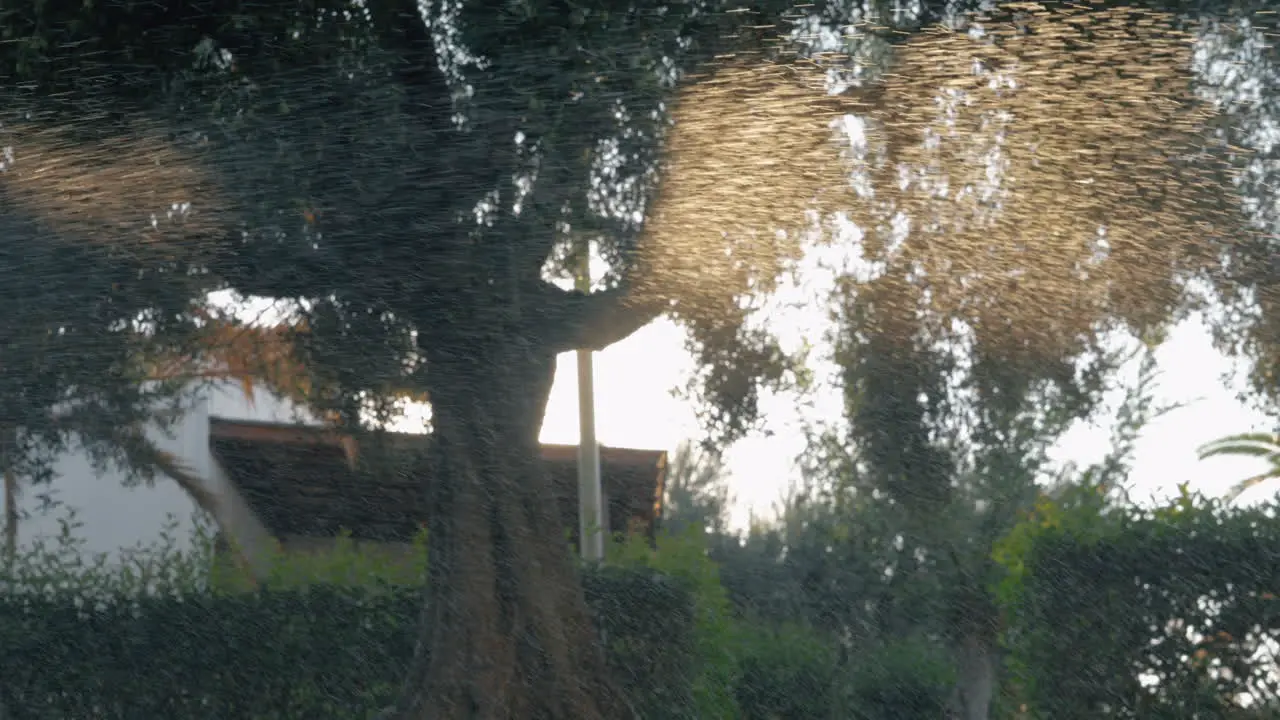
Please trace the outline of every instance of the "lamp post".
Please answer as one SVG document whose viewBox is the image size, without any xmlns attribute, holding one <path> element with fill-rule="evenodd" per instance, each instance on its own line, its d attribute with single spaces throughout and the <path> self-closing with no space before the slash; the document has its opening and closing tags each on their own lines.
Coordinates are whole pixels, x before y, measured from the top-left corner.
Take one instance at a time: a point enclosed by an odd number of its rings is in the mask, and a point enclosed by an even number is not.
<svg viewBox="0 0 1280 720">
<path fill-rule="evenodd" d="M 604 555 L 604 526 L 605 518 L 603 510 L 599 445 L 596 437 L 594 396 L 593 353 L 586 349 L 579 349 L 577 353 L 580 436 L 578 451 L 579 516 L 580 522 L 579 534 L 581 554 L 584 560 L 591 563 L 602 562 Z M 590 292 L 590 242 L 584 238 L 579 255 L 580 263 L 576 277 L 576 288 L 583 293 Z"/>
</svg>

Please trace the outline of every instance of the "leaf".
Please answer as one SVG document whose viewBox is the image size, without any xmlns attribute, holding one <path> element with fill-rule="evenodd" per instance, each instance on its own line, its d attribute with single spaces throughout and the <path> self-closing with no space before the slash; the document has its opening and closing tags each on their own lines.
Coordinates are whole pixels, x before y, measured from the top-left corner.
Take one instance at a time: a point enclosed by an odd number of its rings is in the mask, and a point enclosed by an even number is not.
<svg viewBox="0 0 1280 720">
<path fill-rule="evenodd" d="M 1263 458 L 1272 465 L 1266 472 L 1248 478 L 1236 484 L 1222 500 L 1226 503 L 1231 503 L 1247 490 L 1271 479 L 1280 478 L 1280 436 L 1269 433 L 1243 433 L 1219 439 L 1203 446 L 1199 450 L 1200 460 L 1217 456 L 1235 456 Z"/>
<path fill-rule="evenodd" d="M 254 380 L 251 375 L 245 374 L 240 377 L 241 388 L 251 407 L 255 405 L 254 386 Z"/>
<path fill-rule="evenodd" d="M 1267 433 L 1246 433 L 1226 437 L 1203 445 L 1199 450 L 1199 458 L 1203 460 L 1210 457 L 1228 455 L 1236 455 L 1273 458 L 1280 459 L 1280 436 Z"/>
<path fill-rule="evenodd" d="M 1235 501 L 1238 497 L 1251 488 L 1270 480 L 1280 478 L 1280 472 L 1273 470 L 1270 472 L 1261 474 L 1247 479 L 1235 485 L 1231 490 L 1224 498 L 1223 502 L 1228 503 Z"/>
</svg>

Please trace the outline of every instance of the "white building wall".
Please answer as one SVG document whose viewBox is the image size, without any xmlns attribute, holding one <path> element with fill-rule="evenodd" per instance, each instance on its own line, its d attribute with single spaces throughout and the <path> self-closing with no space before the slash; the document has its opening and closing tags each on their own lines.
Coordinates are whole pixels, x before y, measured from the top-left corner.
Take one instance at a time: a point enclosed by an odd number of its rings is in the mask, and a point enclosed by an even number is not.
<svg viewBox="0 0 1280 720">
<path fill-rule="evenodd" d="M 61 532 L 61 522 L 72 508 L 79 526 L 72 534 L 82 542 L 82 552 L 91 557 L 104 553 L 117 559 L 121 550 L 158 543 L 168 523 L 176 523 L 174 538 L 178 550 L 192 550 L 198 506 L 172 479 L 159 474 L 152 485 L 125 486 L 125 474 L 112 471 L 98 473 L 82 450 L 71 450 L 56 461 L 51 485 L 23 486 L 18 504 L 24 515 L 19 524 L 19 552 L 31 548 L 36 541 L 53 542 Z M 193 390 L 187 414 L 171 428 L 171 438 L 153 427 L 147 433 L 160 448 L 175 454 L 188 469 L 208 482 L 215 493 L 227 503 L 221 509 L 236 527 L 230 528 L 236 536 L 251 542 L 270 540 L 268 535 L 237 493 L 231 492 L 228 477 L 214 461 L 209 446 L 209 416 L 231 419 L 273 422 L 313 422 L 290 403 L 256 387 L 251 401 L 237 382 L 228 382 Z M 43 509 L 40 494 L 49 493 L 57 505 L 53 510 Z"/>
</svg>

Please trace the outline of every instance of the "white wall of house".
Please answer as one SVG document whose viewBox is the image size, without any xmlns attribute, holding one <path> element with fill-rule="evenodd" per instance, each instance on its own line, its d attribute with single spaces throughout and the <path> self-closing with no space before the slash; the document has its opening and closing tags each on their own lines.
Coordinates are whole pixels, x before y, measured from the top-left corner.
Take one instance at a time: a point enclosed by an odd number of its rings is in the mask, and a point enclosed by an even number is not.
<svg viewBox="0 0 1280 720">
<path fill-rule="evenodd" d="M 158 542 L 168 523 L 176 523 L 174 538 L 179 549 L 192 549 L 198 508 L 194 502 L 172 479 L 158 474 L 153 485 L 126 486 L 124 473 L 111 471 L 98 473 L 82 450 L 71 450 L 57 460 L 51 485 L 22 486 L 19 506 L 24 515 L 19 524 L 19 553 L 41 539 L 49 543 L 61 533 L 61 522 L 72 508 L 79 526 L 73 535 L 84 542 L 82 552 L 93 557 L 104 553 L 118 559 L 122 550 Z M 238 526 L 232 529 L 238 537 L 268 539 L 266 531 L 231 487 L 228 478 L 214 460 L 209 447 L 209 417 L 272 422 L 315 422 L 292 403 L 279 398 L 259 387 L 248 398 L 239 383 L 230 381 L 192 389 L 186 403 L 188 411 L 167 435 L 153 427 L 147 433 L 160 448 L 175 454 L 190 471 L 204 479 L 225 504 L 222 512 Z M 49 493 L 57 505 L 53 510 L 42 509 L 41 493 Z"/>
</svg>

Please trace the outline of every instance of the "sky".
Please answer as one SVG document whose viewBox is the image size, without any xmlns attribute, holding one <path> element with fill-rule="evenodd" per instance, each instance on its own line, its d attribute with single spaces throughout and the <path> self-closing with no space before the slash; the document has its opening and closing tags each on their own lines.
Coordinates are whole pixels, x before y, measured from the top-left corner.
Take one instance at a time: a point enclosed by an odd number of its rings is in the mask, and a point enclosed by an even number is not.
<svg viewBox="0 0 1280 720">
<path fill-rule="evenodd" d="M 1194 317 L 1176 327 L 1156 354 L 1160 373 L 1156 387 L 1157 404 L 1182 406 L 1152 421 L 1141 436 L 1136 448 L 1130 490 L 1135 502 L 1176 495 L 1180 482 L 1211 496 L 1224 494 L 1234 483 L 1263 469 L 1258 460 L 1233 458 L 1197 459 L 1197 447 L 1228 434 L 1273 429 L 1265 416 L 1236 399 L 1242 385 L 1232 376 L 1233 364 L 1214 349 L 1202 317 Z M 682 440 L 701 437 L 693 405 L 674 397 L 671 391 L 685 382 L 693 368 L 688 354 L 683 350 L 683 330 L 662 319 L 594 357 L 597 436 L 602 445 L 674 450 Z M 802 422 L 838 418 L 840 398 L 829 385 L 811 409 L 792 396 L 770 397 L 766 402 L 764 427 L 728 450 L 726 458 L 735 502 L 731 525 L 744 528 L 752 512 L 769 514 L 797 475 L 795 461 L 804 448 Z M 543 442 L 576 444 L 579 438 L 576 357 L 571 353 L 561 356 L 542 432 Z M 1065 435 L 1054 451 L 1055 460 L 1085 464 L 1101 459 L 1110 449 L 1110 423 L 1081 423 Z M 1247 492 L 1239 501 L 1252 502 L 1275 493 L 1275 487 L 1263 485 Z M 1136 381 L 1136 366 L 1121 373 L 1128 382 Z"/>
<path fill-rule="evenodd" d="M 1156 405 L 1177 407 L 1151 422 L 1138 439 L 1129 480 L 1130 499 L 1140 502 L 1160 501 L 1176 494 L 1181 483 L 1212 497 L 1224 494 L 1237 482 L 1264 470 L 1263 460 L 1222 457 L 1199 461 L 1198 447 L 1229 434 L 1277 430 L 1277 424 L 1239 399 L 1245 387 L 1236 364 L 1214 349 L 1204 317 L 1196 315 L 1175 326 L 1157 353 Z M 679 327 L 660 321 L 595 356 L 597 438 L 606 445 L 673 449 L 684 439 L 701 437 L 693 408 L 670 393 L 685 383 L 693 369 Z M 726 451 L 731 488 L 736 498 L 730 525 L 745 528 L 752 513 L 768 515 L 798 475 L 795 461 L 804 449 L 803 423 L 838 420 L 842 403 L 830 363 L 818 362 L 819 391 L 804 402 L 792 395 L 766 399 L 763 428 Z M 807 260 L 802 285 L 783 288 L 768 318 L 770 329 L 779 334 L 784 346 L 806 340 L 819 342 L 827 328 L 824 300 L 835 269 L 867 271 L 847 249 L 857 247 L 857 238 L 846 236 Z M 576 358 L 570 353 L 561 358 L 541 438 L 547 442 L 574 443 L 578 441 Z M 1055 462 L 1084 466 L 1103 458 L 1111 448 L 1112 412 L 1092 422 L 1081 422 L 1062 437 L 1051 455 Z M 1239 64 L 1210 51 L 1217 45 L 1201 43 L 1196 67 L 1216 93 L 1239 92 L 1242 80 L 1225 77 Z M 1238 503 L 1250 504 L 1273 497 L 1278 487 L 1263 483 L 1240 496 Z M 1243 75 L 1251 92 L 1259 93 L 1259 78 L 1270 77 L 1268 68 L 1257 67 L 1255 75 Z M 1137 380 L 1137 359 L 1120 374 L 1131 386 Z M 857 147 L 860 134 L 858 123 L 845 123 L 852 143 Z M 1266 40 L 1259 35 L 1240 45 L 1244 48 Z M 1109 399 L 1114 407 L 1123 393 L 1123 387 Z M 1272 135 L 1258 142 L 1275 143 Z"/>
<path fill-rule="evenodd" d="M 1157 354 L 1161 374 L 1157 386 L 1157 403 L 1181 406 L 1149 424 L 1138 443 L 1131 476 L 1131 497 L 1137 500 L 1170 496 L 1182 482 L 1211 496 L 1225 492 L 1232 484 L 1261 470 L 1259 460 L 1233 458 L 1197 459 L 1197 447 L 1226 435 L 1277 427 L 1236 398 L 1243 388 L 1230 361 L 1214 350 L 1202 317 L 1195 316 L 1175 328 Z M 765 316 L 770 329 L 790 348 L 809 340 L 820 350 L 815 370 L 819 389 L 807 398 L 783 395 L 763 399 L 764 427 L 725 451 L 734 503 L 730 525 L 745 528 L 752 513 L 769 514 L 798 475 L 795 462 L 804 449 L 803 424 L 840 419 L 841 392 L 832 378 L 835 369 L 820 356 L 827 324 L 825 299 L 835 272 L 856 266 L 857 237 L 837 237 L 830 246 L 816 248 L 802 265 L 799 283 L 785 284 Z M 594 355 L 597 437 L 606 446 L 675 450 L 682 441 L 702 438 L 694 406 L 673 394 L 696 370 L 685 348 L 683 331 L 668 320 L 658 320 L 624 341 Z M 561 357 L 542 432 L 543 442 L 578 444 L 577 357 L 569 352 Z M 1063 437 L 1054 452 L 1054 460 L 1085 465 L 1102 457 L 1110 448 L 1110 428 L 1105 415 L 1099 423 L 1081 423 Z M 421 431 L 424 413 L 412 413 L 395 426 L 401 431 Z M 1265 485 L 1249 491 L 1240 500 L 1248 502 L 1269 496 L 1276 489 Z M 844 128 L 857 146 L 859 128 L 855 122 Z M 1122 374 L 1130 383 L 1137 379 L 1135 366 Z M 594 267 L 593 274 L 598 278 L 604 268 Z"/>
<path fill-rule="evenodd" d="M 875 270 L 860 258 L 858 230 L 847 226 L 831 243 L 812 245 L 793 279 L 784 279 L 761 318 L 789 351 L 806 342 L 814 348 L 810 366 L 818 388 L 808 397 L 784 394 L 762 398 L 762 427 L 724 451 L 732 499 L 730 528 L 745 531 L 754 516 L 769 519 L 793 482 L 800 480 L 796 461 L 805 449 L 805 424 L 840 421 L 842 399 L 834 365 L 824 357 L 824 336 L 831 328 L 826 301 L 837 273 L 853 272 L 864 278 Z M 1237 365 L 1215 349 L 1204 317 L 1195 315 L 1173 328 L 1157 353 L 1156 406 L 1177 406 L 1151 422 L 1137 440 L 1129 482 L 1130 499 L 1144 504 L 1176 496 L 1180 483 L 1209 496 L 1222 496 L 1237 482 L 1262 471 L 1266 464 L 1258 459 L 1222 457 L 1198 460 L 1198 447 L 1227 435 L 1255 431 L 1274 431 L 1277 424 L 1239 399 L 1246 387 Z M 705 438 L 696 416 L 697 406 L 677 395 L 696 369 L 684 345 L 684 331 L 672 321 L 661 318 L 621 342 L 593 355 L 597 441 L 606 446 L 674 450 L 684 441 Z M 1125 391 L 1137 383 L 1138 359 L 1119 371 L 1119 388 L 1107 398 L 1108 409 L 1092 422 L 1079 422 L 1063 436 L 1051 454 L 1052 461 L 1084 467 L 1103 458 L 1111 448 L 1112 419 Z M 557 372 L 541 434 L 543 443 L 578 444 L 580 435 L 576 352 L 558 357 Z M 1237 502 L 1248 505 L 1274 496 L 1280 485 L 1261 484 L 1241 495 Z M 411 412 L 395 426 L 400 431 L 421 431 L 423 413 Z M 597 257 L 592 274 L 599 278 L 605 266 Z"/>
<path fill-rule="evenodd" d="M 1223 435 L 1274 428 L 1262 414 L 1250 410 L 1235 397 L 1242 387 L 1229 377 L 1233 365 L 1214 350 L 1202 318 L 1194 317 L 1175 328 L 1157 354 L 1160 371 L 1157 387 L 1157 404 L 1181 403 L 1182 407 L 1152 422 L 1139 440 L 1131 481 L 1131 498 L 1139 502 L 1172 496 L 1183 481 L 1207 495 L 1221 495 L 1237 482 L 1264 469 L 1261 461 L 1231 457 L 1199 461 L 1196 448 Z M 694 406 L 671 393 L 691 376 L 694 366 L 683 346 L 683 330 L 668 320 L 659 320 L 593 357 L 595 373 L 597 437 L 606 446 L 675 450 L 682 440 L 702 438 Z M 803 422 L 838 419 L 842 400 L 830 376 L 831 366 L 819 362 L 815 367 L 822 388 L 815 399 L 778 395 L 764 399 L 765 426 L 726 451 L 730 487 L 736 501 L 731 511 L 730 526 L 740 530 L 747 528 L 752 512 L 769 518 L 791 481 L 798 479 L 795 460 L 804 450 Z M 188 506 L 179 489 L 166 483 L 124 495 L 93 479 L 88 468 L 67 468 L 58 495 L 81 506 L 84 536 L 93 538 L 95 552 L 153 541 L 155 528 L 119 523 L 120 518 L 176 513 L 183 529 L 190 524 L 182 509 Z M 577 444 L 579 435 L 575 353 L 561 356 L 542 432 L 543 442 Z M 814 273 L 819 280 L 809 286 L 789 288 L 790 296 L 771 316 L 785 343 L 821 339 L 826 317 L 815 297 L 822 289 L 822 273 Z M 1110 448 L 1108 424 L 1081 424 L 1065 436 L 1054 451 L 1056 461 L 1084 464 L 1100 459 Z M 59 515 L 45 517 L 35 512 L 23 525 L 22 540 L 56 534 Z M 212 411 L 219 416 L 260 418 L 265 410 L 258 399 L 252 412 L 223 397 Z M 1261 485 L 1242 495 L 1241 504 L 1271 498 L 1278 486 Z M 422 431 L 422 416 L 404 418 L 396 430 Z M 1136 381 L 1136 366 L 1120 373 L 1125 383 Z M 66 485 L 76 477 L 88 481 L 74 488 Z"/>
</svg>

